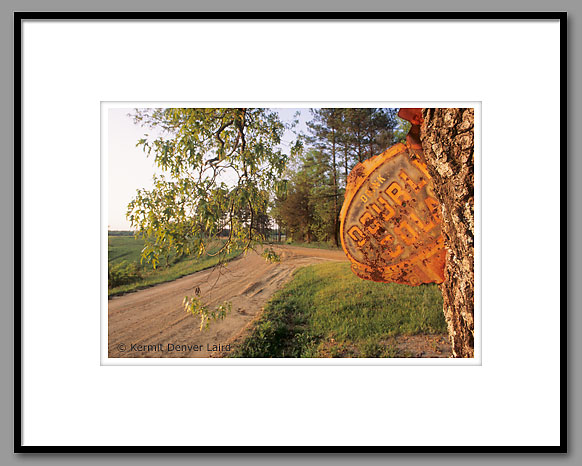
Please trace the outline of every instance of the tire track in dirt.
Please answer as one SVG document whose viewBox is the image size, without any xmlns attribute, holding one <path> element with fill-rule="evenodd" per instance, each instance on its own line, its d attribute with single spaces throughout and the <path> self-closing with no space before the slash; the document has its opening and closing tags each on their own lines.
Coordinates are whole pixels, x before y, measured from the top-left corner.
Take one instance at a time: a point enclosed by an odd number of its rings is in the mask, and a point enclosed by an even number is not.
<svg viewBox="0 0 582 466">
<path fill-rule="evenodd" d="M 209 357 L 213 351 L 213 345 L 225 345 L 260 314 L 263 307 L 273 294 L 286 283 L 297 268 L 325 261 L 348 261 L 343 251 L 285 246 L 273 246 L 282 259 L 280 263 L 269 263 L 256 252 L 250 252 L 245 256 L 230 262 L 226 268 L 204 270 L 173 281 L 121 296 L 115 297 L 108 301 L 108 353 L 110 358 Z M 216 306 L 226 301 L 232 302 L 232 309 L 224 320 L 211 323 L 206 331 L 199 331 L 200 319 L 184 312 L 182 303 L 185 295 L 194 296 L 196 287 L 200 287 L 201 297 L 207 305 Z M 179 346 L 187 344 L 184 351 L 168 351 L 168 344 Z"/>
</svg>

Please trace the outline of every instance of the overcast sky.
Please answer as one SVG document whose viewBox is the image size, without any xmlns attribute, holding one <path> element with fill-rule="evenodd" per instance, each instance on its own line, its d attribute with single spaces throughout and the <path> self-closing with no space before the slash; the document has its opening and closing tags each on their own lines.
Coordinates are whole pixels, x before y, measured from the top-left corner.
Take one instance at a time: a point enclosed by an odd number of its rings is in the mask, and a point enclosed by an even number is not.
<svg viewBox="0 0 582 466">
<path fill-rule="evenodd" d="M 108 112 L 108 230 L 130 230 L 130 225 L 125 216 L 128 204 L 134 197 L 137 189 L 145 188 L 152 189 L 152 175 L 163 173 L 155 165 L 153 156 L 147 157 L 140 146 L 136 148 L 136 143 L 146 132 L 151 136 L 157 135 L 155 131 L 137 126 L 127 114 L 133 112 L 133 108 L 112 108 Z M 306 131 L 305 123 L 310 117 L 309 109 L 285 108 L 276 110 L 284 122 L 290 122 L 297 110 L 301 110 L 300 123 L 297 129 Z M 295 136 L 290 132 L 286 132 L 283 137 L 281 148 L 284 152 L 289 153 L 289 144 L 293 142 Z"/>
</svg>

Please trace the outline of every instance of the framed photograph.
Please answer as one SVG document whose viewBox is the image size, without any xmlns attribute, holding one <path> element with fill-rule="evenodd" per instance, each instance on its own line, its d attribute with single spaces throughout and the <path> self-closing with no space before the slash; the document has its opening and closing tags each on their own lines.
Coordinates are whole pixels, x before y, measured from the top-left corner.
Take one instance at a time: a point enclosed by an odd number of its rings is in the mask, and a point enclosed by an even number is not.
<svg viewBox="0 0 582 466">
<path fill-rule="evenodd" d="M 442 13 L 438 14 L 288 13 L 227 14 L 209 13 L 27 13 L 15 13 L 15 88 L 16 154 L 21 261 L 20 302 L 16 308 L 15 451 L 179 452 L 287 451 L 452 452 L 566 452 L 564 171 L 566 154 L 565 13 Z M 552 228 L 544 234 L 545 254 L 527 222 L 542 212 Z M 539 123 L 545 114 L 557 125 L 551 136 L 542 137 Z M 171 431 L 138 429 L 139 425 L 173 425 Z M 540 270 L 556 270 L 538 287 Z M 472 427 L 458 431 L 460 419 Z"/>
<path fill-rule="evenodd" d="M 480 302 L 474 303 L 474 282 L 479 297 L 481 274 L 474 272 L 474 250 L 480 250 L 480 169 L 480 113 L 480 103 L 415 103 L 415 109 L 404 103 L 317 103 L 309 108 L 289 107 L 290 103 L 239 102 L 210 107 L 208 103 L 135 103 L 102 103 L 102 193 L 108 194 L 103 210 L 102 272 L 108 271 L 102 291 L 102 364 L 141 364 L 302 364 L 480 364 Z M 428 164 L 445 164 L 429 150 L 423 151 L 420 136 L 423 107 L 425 111 L 424 135 L 452 117 L 460 129 L 456 135 L 441 135 L 446 144 L 455 146 L 464 169 L 444 178 Z M 472 319 L 454 320 L 452 302 L 443 303 L 445 274 L 463 277 L 471 286 L 465 291 L 463 313 Z M 461 176 L 466 178 L 466 190 L 455 189 L 449 206 L 459 206 L 468 222 L 465 231 L 440 204 L 440 186 L 461 185 Z M 443 240 L 454 233 L 460 238 L 457 255 L 464 258 L 465 270 L 454 269 Z M 457 323 L 462 329 L 454 341 L 449 330 Z"/>
</svg>

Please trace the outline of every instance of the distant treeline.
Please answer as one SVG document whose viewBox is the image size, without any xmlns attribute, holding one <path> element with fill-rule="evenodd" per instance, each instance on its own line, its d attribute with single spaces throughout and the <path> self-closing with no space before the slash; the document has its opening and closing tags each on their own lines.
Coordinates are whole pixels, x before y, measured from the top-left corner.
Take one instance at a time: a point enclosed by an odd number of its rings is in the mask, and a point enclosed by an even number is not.
<svg viewBox="0 0 582 466">
<path fill-rule="evenodd" d="M 125 230 L 109 230 L 108 233 L 109 236 L 133 236 L 134 234 L 134 232 L 133 231 Z"/>
<path fill-rule="evenodd" d="M 276 222 L 294 241 L 305 242 L 327 242 L 339 245 L 339 217 L 349 173 L 356 164 L 381 153 L 390 146 L 405 139 L 409 126 L 408 122 L 398 119 L 396 108 L 320 108 L 311 110 L 311 120 L 307 122 L 308 134 L 304 135 L 305 151 L 290 169 L 286 193 L 276 196 L 270 214 Z"/>
</svg>

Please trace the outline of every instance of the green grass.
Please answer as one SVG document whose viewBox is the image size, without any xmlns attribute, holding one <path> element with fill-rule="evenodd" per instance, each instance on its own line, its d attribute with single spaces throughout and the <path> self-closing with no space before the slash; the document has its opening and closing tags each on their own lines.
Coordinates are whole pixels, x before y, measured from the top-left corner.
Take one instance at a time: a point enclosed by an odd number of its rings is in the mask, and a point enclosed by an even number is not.
<svg viewBox="0 0 582 466">
<path fill-rule="evenodd" d="M 442 310 L 442 297 L 437 285 L 423 285 L 416 287 L 403 285 L 378 283 L 362 280 L 355 276 L 347 263 L 324 263 L 303 268 L 297 271 L 292 281 L 274 295 L 249 335 L 229 357 L 254 357 L 258 358 L 277 357 L 405 357 L 390 341 L 392 337 L 399 335 L 430 334 L 444 334 L 447 330 Z"/>
<path fill-rule="evenodd" d="M 108 264 L 118 264 L 124 261 L 129 262 L 140 262 L 141 251 L 144 247 L 144 243 L 142 239 L 137 239 L 133 236 L 118 236 L 108 235 Z"/>
<path fill-rule="evenodd" d="M 141 250 L 143 249 L 144 243 L 142 239 L 137 239 L 132 236 L 118 236 L 108 235 L 108 250 L 109 278 L 118 277 L 121 284 L 108 288 L 108 296 L 110 297 L 141 289 L 157 284 L 171 281 L 192 273 L 215 266 L 220 262 L 218 257 L 203 256 L 199 258 L 189 257 L 183 257 L 178 260 L 173 256 L 169 256 L 168 266 L 162 261 L 155 270 L 148 264 L 140 264 Z M 231 260 L 239 256 L 241 251 L 234 251 L 226 256 L 226 260 Z M 217 242 L 210 249 L 210 253 L 216 252 L 222 244 Z"/>
</svg>

